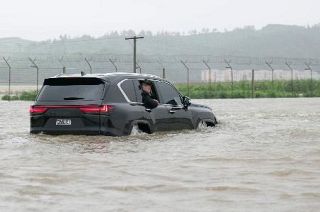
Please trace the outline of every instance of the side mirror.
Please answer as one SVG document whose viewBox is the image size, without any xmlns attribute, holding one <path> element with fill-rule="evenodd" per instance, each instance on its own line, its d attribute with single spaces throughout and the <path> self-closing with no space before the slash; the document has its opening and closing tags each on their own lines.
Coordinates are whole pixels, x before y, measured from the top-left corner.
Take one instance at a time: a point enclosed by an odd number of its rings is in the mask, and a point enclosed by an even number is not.
<svg viewBox="0 0 320 212">
<path fill-rule="evenodd" d="M 184 107 L 187 108 L 191 105 L 191 101 L 189 97 L 185 96 L 182 97 L 182 102 Z"/>
</svg>

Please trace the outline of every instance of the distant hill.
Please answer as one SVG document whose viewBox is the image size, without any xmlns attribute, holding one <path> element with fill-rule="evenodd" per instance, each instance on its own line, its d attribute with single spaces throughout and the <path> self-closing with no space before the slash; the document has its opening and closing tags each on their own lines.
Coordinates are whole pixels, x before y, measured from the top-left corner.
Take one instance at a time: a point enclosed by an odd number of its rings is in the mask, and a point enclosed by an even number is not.
<svg viewBox="0 0 320 212">
<path fill-rule="evenodd" d="M 313 72 L 320 72 L 320 25 L 309 27 L 278 25 L 269 25 L 259 30 L 249 27 L 223 32 L 205 29 L 200 32 L 192 31 L 183 34 L 171 32 L 162 32 L 154 34 L 145 30 L 137 34 L 146 37 L 138 42 L 138 62 L 143 73 L 162 75 L 162 68 L 165 67 L 168 79 L 178 82 L 186 82 L 186 68 L 180 63 L 180 59 L 186 61 L 191 71 L 191 80 L 197 82 L 201 81 L 201 72 L 206 69 L 202 61 L 210 58 L 210 62 L 214 69 L 221 70 L 223 74 L 226 69 L 225 59 L 232 60 L 233 70 L 269 70 L 265 63 L 260 57 L 272 57 L 273 67 L 277 70 L 289 70 L 285 63 L 287 57 L 291 63 L 294 69 L 302 71 L 306 69 L 305 62 L 312 61 Z M 115 68 L 109 59 L 114 59 L 118 71 L 132 71 L 132 41 L 125 41 L 125 37 L 135 35 L 135 31 L 112 32 L 97 39 L 87 35 L 77 38 L 71 38 L 65 35 L 58 39 L 39 42 L 26 40 L 18 38 L 0 38 L 0 85 L 8 83 L 8 68 L 2 57 L 7 57 L 12 67 L 12 81 L 19 84 L 30 84 L 35 83 L 36 69 L 32 67 L 28 57 L 35 58 L 40 70 L 40 83 L 45 78 L 61 73 L 64 66 L 67 73 L 77 73 L 81 71 L 98 73 L 113 72 Z M 293 60 L 291 58 L 305 58 Z M 309 60 L 310 57 L 317 60 Z M 320 76 L 315 74 L 315 78 Z"/>
<path fill-rule="evenodd" d="M 310 27 L 280 25 L 269 25 L 259 30 L 249 27 L 241 28 L 230 31 L 220 32 L 205 29 L 200 32 L 193 31 L 187 34 L 172 33 L 164 32 L 153 34 L 150 32 L 140 32 L 139 34 L 144 35 L 145 39 L 139 40 L 138 50 L 140 54 L 147 55 L 233 55 L 257 57 L 283 57 L 312 58 L 320 58 L 320 24 Z M 98 38 L 93 38 L 89 36 L 84 36 L 77 38 L 68 38 L 68 36 L 61 36 L 60 39 L 44 41 L 40 42 L 30 41 L 18 38 L 0 38 L 0 56 L 20 56 L 24 57 L 32 55 L 64 55 L 81 54 L 85 55 L 106 54 L 132 54 L 132 47 L 129 42 L 124 40 L 124 37 L 135 34 L 132 30 L 120 32 L 113 32 Z"/>
</svg>

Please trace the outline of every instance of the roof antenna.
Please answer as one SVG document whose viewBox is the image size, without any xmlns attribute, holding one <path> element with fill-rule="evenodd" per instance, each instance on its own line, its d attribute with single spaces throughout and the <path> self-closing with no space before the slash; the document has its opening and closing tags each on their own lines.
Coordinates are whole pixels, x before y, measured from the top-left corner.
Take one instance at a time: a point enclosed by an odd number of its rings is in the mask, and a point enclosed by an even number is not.
<svg viewBox="0 0 320 212">
<path fill-rule="evenodd" d="M 87 74 L 83 71 L 81 71 L 81 76 L 83 76 Z"/>
</svg>

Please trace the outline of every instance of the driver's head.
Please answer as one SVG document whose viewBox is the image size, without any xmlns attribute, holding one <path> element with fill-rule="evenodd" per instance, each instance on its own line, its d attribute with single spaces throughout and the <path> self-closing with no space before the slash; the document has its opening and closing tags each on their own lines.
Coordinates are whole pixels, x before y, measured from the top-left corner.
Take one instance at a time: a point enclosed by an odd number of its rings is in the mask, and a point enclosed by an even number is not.
<svg viewBox="0 0 320 212">
<path fill-rule="evenodd" d="M 152 82 L 149 80 L 143 80 L 141 86 L 142 84 L 142 89 L 145 93 L 146 92 L 150 94 L 152 90 Z"/>
</svg>

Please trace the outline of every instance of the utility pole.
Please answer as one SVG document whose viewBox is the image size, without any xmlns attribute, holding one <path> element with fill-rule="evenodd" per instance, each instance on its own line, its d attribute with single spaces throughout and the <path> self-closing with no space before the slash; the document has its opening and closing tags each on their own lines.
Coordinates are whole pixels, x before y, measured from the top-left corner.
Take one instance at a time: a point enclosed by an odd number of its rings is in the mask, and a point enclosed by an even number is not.
<svg viewBox="0 0 320 212">
<path fill-rule="evenodd" d="M 90 70 L 90 74 L 92 74 L 92 67 L 88 59 L 86 58 L 84 58 L 85 61 L 88 65 Z"/>
<path fill-rule="evenodd" d="M 37 64 L 35 63 L 36 59 L 31 59 L 30 57 L 28 58 L 32 65 L 29 67 L 35 68 L 36 70 L 36 84 L 37 86 L 36 85 L 37 91 L 37 95 L 39 91 L 39 68 Z"/>
<path fill-rule="evenodd" d="M 233 99 L 233 89 L 234 85 L 233 78 L 233 69 L 231 65 L 231 60 L 229 60 L 229 61 L 225 59 L 226 60 L 224 60 L 227 65 L 226 68 L 229 69 L 230 69 L 231 73 L 231 96 Z"/>
<path fill-rule="evenodd" d="M 11 66 L 8 61 L 9 59 L 8 57 L 7 60 L 4 56 L 3 59 L 7 65 L 8 67 L 8 101 L 12 100 L 11 99 Z"/>
<path fill-rule="evenodd" d="M 137 50 L 136 45 L 136 43 L 137 39 L 142 39 L 145 37 L 139 36 L 135 36 L 131 37 L 125 38 L 125 40 L 132 40 L 134 41 L 133 52 L 133 72 L 136 73 L 137 66 L 136 57 L 136 48 Z"/>
<path fill-rule="evenodd" d="M 212 81 L 211 77 L 213 76 L 211 76 L 212 72 L 211 74 L 211 68 L 208 63 L 207 61 L 203 60 L 204 65 L 208 68 L 209 72 L 209 87 L 211 90 L 212 86 Z"/>
<path fill-rule="evenodd" d="M 272 65 L 272 62 L 270 61 L 271 62 L 265 61 L 266 65 L 271 69 L 272 75 L 272 84 L 273 86 L 274 78 L 274 69 Z"/>
<path fill-rule="evenodd" d="M 292 96 L 294 96 L 293 79 L 293 68 L 291 67 L 291 63 L 290 65 L 288 61 L 285 62 L 285 63 L 290 70 L 291 72 L 291 84 Z"/>
<path fill-rule="evenodd" d="M 115 62 L 115 60 L 112 60 L 110 57 L 109 59 L 110 63 L 114 66 L 115 70 L 115 72 L 118 72 L 118 68 Z"/>
</svg>

